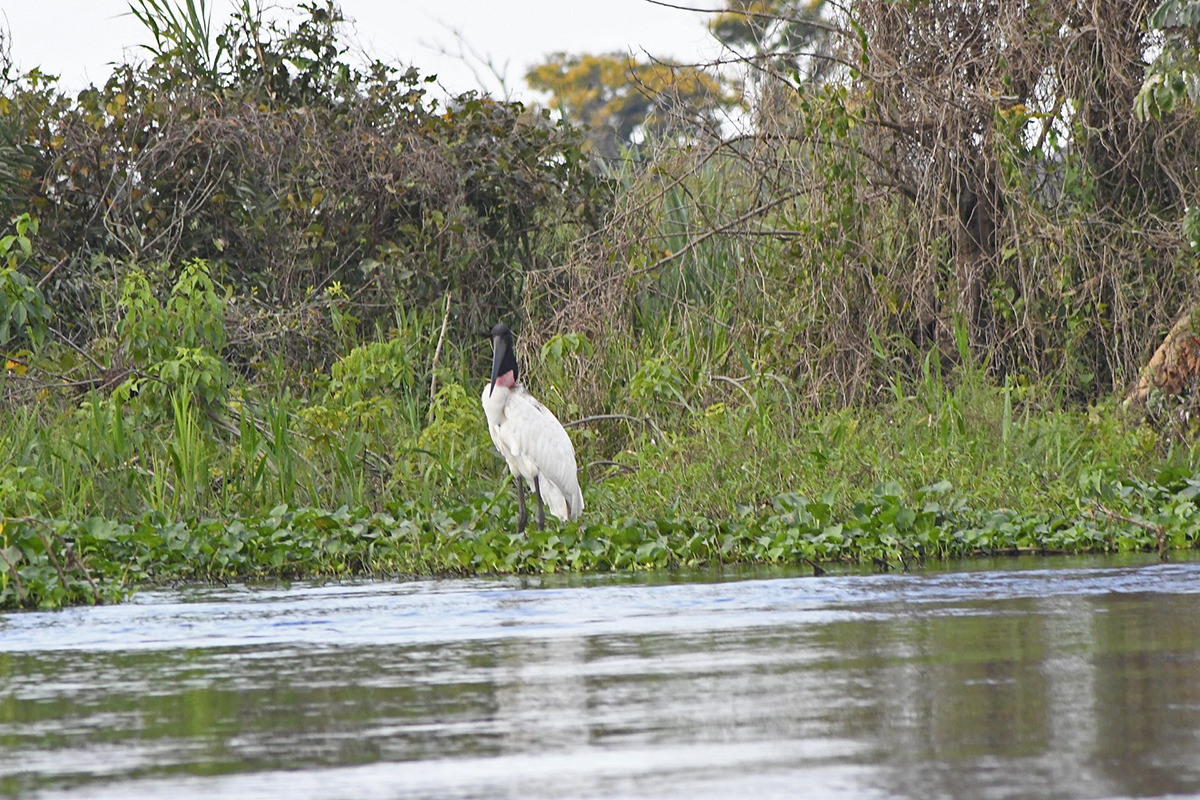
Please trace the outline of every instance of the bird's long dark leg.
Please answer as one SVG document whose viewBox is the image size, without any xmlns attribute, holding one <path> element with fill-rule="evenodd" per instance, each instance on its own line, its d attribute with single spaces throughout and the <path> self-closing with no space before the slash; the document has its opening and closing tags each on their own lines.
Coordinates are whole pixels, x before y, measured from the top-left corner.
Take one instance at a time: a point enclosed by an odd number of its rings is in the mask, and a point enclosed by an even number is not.
<svg viewBox="0 0 1200 800">
<path fill-rule="evenodd" d="M 537 500 L 538 522 L 538 531 L 544 531 L 545 520 L 542 496 L 540 490 L 540 476 L 535 476 L 534 481 L 534 487 Z"/>
<path fill-rule="evenodd" d="M 524 483 L 518 475 L 515 478 L 517 489 L 519 506 L 518 529 L 519 534 L 524 532 L 527 522 L 528 517 L 525 499 L 525 487 Z"/>
</svg>

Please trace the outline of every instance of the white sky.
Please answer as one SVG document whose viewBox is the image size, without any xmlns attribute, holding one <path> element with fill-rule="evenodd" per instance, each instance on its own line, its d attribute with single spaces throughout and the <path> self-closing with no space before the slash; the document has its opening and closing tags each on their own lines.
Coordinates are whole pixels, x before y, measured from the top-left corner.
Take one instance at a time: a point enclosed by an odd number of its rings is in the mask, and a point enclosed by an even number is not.
<svg viewBox="0 0 1200 800">
<path fill-rule="evenodd" d="M 442 86 L 452 93 L 479 88 L 471 70 L 455 58 L 440 54 L 438 45 L 456 52 L 459 48 L 449 28 L 459 29 L 469 46 L 501 67 L 508 61 L 508 83 L 516 98 L 529 97 L 522 77 L 527 68 L 551 52 L 646 52 L 691 63 L 717 51 L 704 26 L 705 15 L 664 8 L 639 0 L 443 0 L 436 2 L 405 0 L 342 0 L 341 7 L 352 22 L 351 41 L 364 51 L 387 62 L 417 65 L 423 74 L 436 73 Z M 0 0 L 0 23 L 9 32 L 14 61 L 22 71 L 39 65 L 44 72 L 60 75 L 63 87 L 74 92 L 91 82 L 102 83 L 111 71 L 111 64 L 129 57 L 141 59 L 136 46 L 151 38 L 128 12 L 127 0 Z M 215 20 L 228 17 L 231 0 L 212 0 Z M 720 0 L 696 0 L 685 5 L 717 7 Z M 273 0 L 275 6 L 292 7 L 296 0 Z"/>
</svg>

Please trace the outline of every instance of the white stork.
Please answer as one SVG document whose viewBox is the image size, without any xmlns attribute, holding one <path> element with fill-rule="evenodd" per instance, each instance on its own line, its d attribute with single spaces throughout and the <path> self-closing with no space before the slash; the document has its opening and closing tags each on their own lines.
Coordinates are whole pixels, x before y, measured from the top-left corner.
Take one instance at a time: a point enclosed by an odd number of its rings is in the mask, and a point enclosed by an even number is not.
<svg viewBox="0 0 1200 800">
<path fill-rule="evenodd" d="M 494 348 L 491 382 L 483 389 L 482 401 L 491 437 L 497 449 L 504 458 L 517 484 L 519 506 L 518 533 L 523 532 L 527 522 L 524 478 L 538 499 L 538 530 L 544 530 L 544 502 L 555 516 L 564 521 L 578 519 L 583 509 L 583 499 L 578 482 L 575 455 L 570 438 L 557 418 L 518 382 L 519 373 L 512 342 L 512 333 L 506 324 L 498 323 L 491 332 Z"/>
</svg>

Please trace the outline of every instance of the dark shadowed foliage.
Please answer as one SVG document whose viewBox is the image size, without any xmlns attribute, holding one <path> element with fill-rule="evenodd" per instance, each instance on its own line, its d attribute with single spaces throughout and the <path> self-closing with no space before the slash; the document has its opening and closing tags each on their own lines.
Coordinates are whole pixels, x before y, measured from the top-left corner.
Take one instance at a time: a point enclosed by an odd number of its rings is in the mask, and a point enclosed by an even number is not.
<svg viewBox="0 0 1200 800">
<path fill-rule="evenodd" d="M 104 332 L 99 316 L 129 264 L 175 263 L 194 258 L 208 258 L 231 293 L 231 340 L 260 353 L 282 347 L 305 363 L 330 359 L 336 343 L 326 327 L 306 324 L 333 285 L 348 312 L 364 323 L 390 317 L 394 308 L 439 303 L 448 289 L 461 298 L 454 311 L 464 327 L 477 327 L 521 304 L 522 274 L 549 265 L 572 229 L 593 224 L 604 205 L 601 184 L 582 162 L 577 133 L 525 108 L 468 93 L 442 106 L 425 93 L 426 78 L 376 62 L 362 68 L 350 66 L 337 34 L 338 12 L 330 5 L 313 3 L 293 27 L 267 24 L 247 8 L 218 36 L 220 54 L 194 55 L 170 38 L 149 49 L 156 55 L 146 65 L 120 67 L 106 84 L 69 99 L 36 75 L 17 79 L 9 68 L 0 95 L 0 213 L 7 218 L 31 208 L 42 220 L 40 245 L 45 261 L 65 263 L 42 288 L 67 332 L 86 341 Z"/>
</svg>

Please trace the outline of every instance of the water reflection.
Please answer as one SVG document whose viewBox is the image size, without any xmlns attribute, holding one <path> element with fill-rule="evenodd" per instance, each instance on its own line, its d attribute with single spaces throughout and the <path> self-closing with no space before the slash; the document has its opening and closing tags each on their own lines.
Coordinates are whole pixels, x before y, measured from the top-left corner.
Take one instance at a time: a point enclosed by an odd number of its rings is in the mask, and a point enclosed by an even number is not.
<svg viewBox="0 0 1200 800">
<path fill-rule="evenodd" d="M 152 593 L 127 606 L 0 617 L 0 792 L 12 796 L 439 797 L 794 797 L 1095 797 L 1188 794 L 1200 791 L 1200 607 L 1200 563 L 1136 566 L 1105 561 L 1052 562 L 1059 570 L 1028 570 L 1029 560 L 975 571 L 800 578 L 777 574 L 722 580 L 710 575 L 528 580 L 484 580 Z"/>
</svg>

